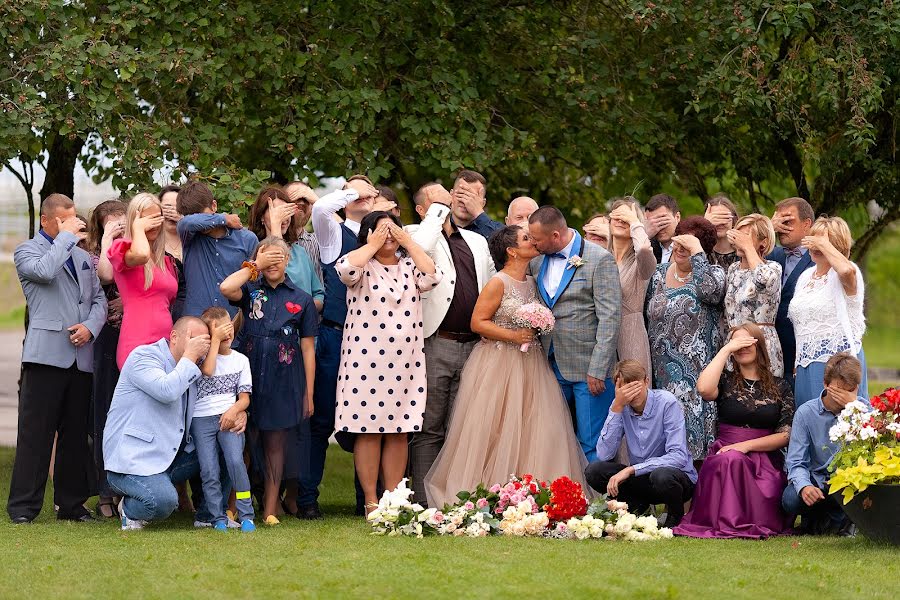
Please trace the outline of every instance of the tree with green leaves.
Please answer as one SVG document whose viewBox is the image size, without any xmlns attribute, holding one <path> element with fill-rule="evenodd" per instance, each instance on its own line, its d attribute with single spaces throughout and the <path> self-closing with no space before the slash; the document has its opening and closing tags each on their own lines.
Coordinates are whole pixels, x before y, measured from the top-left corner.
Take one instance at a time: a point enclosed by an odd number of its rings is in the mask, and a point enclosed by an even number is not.
<svg viewBox="0 0 900 600">
<path fill-rule="evenodd" d="M 173 178 L 200 177 L 211 181 L 223 206 L 243 206 L 263 182 L 367 172 L 374 180 L 412 188 L 466 166 L 486 173 L 491 208 L 498 213 L 512 194 L 524 192 L 582 218 L 612 196 L 637 190 L 644 197 L 664 189 L 695 206 L 713 192 L 724 190 L 748 210 L 770 211 L 773 203 L 788 194 L 808 197 L 819 211 L 853 216 L 860 232 L 858 257 L 900 212 L 894 145 L 900 15 L 892 2 L 781 1 L 652 3 L 629 0 L 458 3 L 440 0 L 297 2 L 285 0 L 200 3 L 172 0 L 149 3 L 48 0 L 22 0 L 0 6 L 0 32 L 6 52 L 0 57 L 0 160 L 42 165 L 49 171 L 42 193 L 71 191 L 73 166 L 79 161 L 92 175 L 126 191 L 148 187 L 157 168 L 171 167 Z M 864 207 L 874 199 L 883 215 L 870 223 Z"/>
</svg>

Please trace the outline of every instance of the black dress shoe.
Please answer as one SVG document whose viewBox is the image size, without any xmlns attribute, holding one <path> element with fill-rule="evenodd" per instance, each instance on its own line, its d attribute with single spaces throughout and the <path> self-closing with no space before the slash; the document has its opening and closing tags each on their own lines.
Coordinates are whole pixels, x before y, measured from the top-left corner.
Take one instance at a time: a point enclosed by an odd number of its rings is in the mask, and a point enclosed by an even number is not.
<svg viewBox="0 0 900 600">
<path fill-rule="evenodd" d="M 34 519 L 24 516 L 18 516 L 16 517 L 12 517 L 11 520 L 13 524 L 17 525 L 32 524 Z"/>
<path fill-rule="evenodd" d="M 60 521 L 66 521 L 86 523 L 90 523 L 97 522 L 97 519 L 89 513 L 85 512 L 85 513 L 78 515 L 73 516 L 63 515 L 57 515 L 57 519 Z"/>
<path fill-rule="evenodd" d="M 299 519 L 310 520 L 322 519 L 323 515 L 317 503 L 299 506 L 296 515 Z"/>
</svg>

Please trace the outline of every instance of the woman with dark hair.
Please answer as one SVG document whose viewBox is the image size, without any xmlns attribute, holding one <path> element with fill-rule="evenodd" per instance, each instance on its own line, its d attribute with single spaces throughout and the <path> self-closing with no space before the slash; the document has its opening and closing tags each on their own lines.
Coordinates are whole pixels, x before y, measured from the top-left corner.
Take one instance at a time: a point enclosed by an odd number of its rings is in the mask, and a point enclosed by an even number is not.
<svg viewBox="0 0 900 600">
<path fill-rule="evenodd" d="M 442 275 L 432 260 L 401 226 L 400 220 L 387 212 L 376 211 L 362 219 L 358 237 L 360 247 L 340 258 L 334 267 L 347 289 L 347 312 L 337 384 L 335 430 L 354 434 L 354 463 L 364 494 L 367 513 L 378 503 L 376 491 L 380 475 L 385 489 L 394 489 L 405 475 L 408 455 L 408 434 L 421 430 L 426 400 L 426 382 L 421 294 L 432 289 L 440 282 Z"/>
<path fill-rule="evenodd" d="M 93 343 L 93 363 L 94 367 L 92 400 L 93 426 L 93 451 L 98 483 L 98 515 L 107 518 L 118 517 L 115 495 L 107 482 L 103 458 L 102 443 L 107 414 L 120 373 L 116 363 L 116 355 L 123 312 L 117 285 L 113 282 L 103 286 L 108 302 L 107 322 Z M 112 266 L 109 262 L 107 253 L 113 242 L 124 234 L 126 204 L 118 200 L 110 200 L 101 203 L 94 208 L 89 219 L 87 245 L 96 269 L 104 261 L 112 280 Z"/>
<path fill-rule="evenodd" d="M 734 203 L 724 193 L 718 193 L 706 201 L 706 211 L 704 217 L 715 226 L 717 238 L 716 243 L 708 253 L 710 262 L 720 266 L 726 271 L 731 264 L 740 260 L 727 234 L 735 227 L 740 216 Z"/>
<path fill-rule="evenodd" d="M 669 390 L 682 402 L 685 414 L 689 449 L 695 461 L 703 460 L 716 432 L 716 416 L 715 405 L 703 402 L 696 390 L 697 377 L 721 346 L 720 307 L 724 297 L 726 283 L 725 272 L 721 267 L 710 264 L 707 255 L 716 244 L 716 228 L 703 217 L 695 216 L 680 221 L 675 231 L 673 251 L 670 262 L 658 266 L 648 286 L 646 307 L 649 339 L 653 369 L 653 388 Z"/>
<path fill-rule="evenodd" d="M 794 399 L 790 384 L 772 374 L 763 331 L 752 322 L 731 329 L 732 337 L 698 378 L 697 389 L 704 401 L 717 403 L 719 417 L 718 434 L 700 471 L 691 510 L 674 532 L 679 535 L 706 538 L 763 538 L 788 532 L 793 519 L 782 510 L 781 498 L 787 483 L 781 450 L 788 445 L 794 410 Z M 725 369 L 730 361 L 733 367 L 730 372 Z"/>
<path fill-rule="evenodd" d="M 317 310 L 321 312 L 324 301 L 324 289 L 309 255 L 302 245 L 295 243 L 298 239 L 298 229 L 294 220 L 299 208 L 282 189 L 275 187 L 267 187 L 261 191 L 251 208 L 248 227 L 261 241 L 269 236 L 283 239 L 292 248 L 286 273 L 288 278 L 301 289 L 312 296 Z"/>
<path fill-rule="evenodd" d="M 555 375 L 533 330 L 520 327 L 516 321 L 516 312 L 525 304 L 539 301 L 534 279 L 527 274 L 529 263 L 538 253 L 525 229 L 516 225 L 499 228 L 487 241 L 496 267 L 501 270 L 484 286 L 473 311 L 471 329 L 483 338 L 474 348 L 463 370 L 445 442 L 425 481 L 428 505 L 438 508 L 456 500 L 455 495 L 460 489 L 473 489 L 480 484 L 507 480 L 510 473 L 530 473 L 539 479 L 551 480 L 565 475 L 580 483 L 585 492 L 589 493 L 583 474 L 587 461 L 575 436 L 572 420 Z"/>
</svg>

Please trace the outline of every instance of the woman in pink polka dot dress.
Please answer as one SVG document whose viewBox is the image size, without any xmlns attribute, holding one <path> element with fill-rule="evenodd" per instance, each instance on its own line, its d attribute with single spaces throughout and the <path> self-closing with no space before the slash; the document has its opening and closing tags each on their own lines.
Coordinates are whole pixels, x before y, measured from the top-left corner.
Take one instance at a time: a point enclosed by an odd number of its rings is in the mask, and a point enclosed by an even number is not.
<svg viewBox="0 0 900 600">
<path fill-rule="evenodd" d="M 399 219 L 381 211 L 370 214 L 362 220 L 359 236 L 360 248 L 339 259 L 335 267 L 342 282 L 346 284 L 348 313 L 345 323 L 336 394 L 336 430 L 356 434 L 354 445 L 354 460 L 368 512 L 377 504 L 376 486 L 381 473 L 385 489 L 394 489 L 403 477 L 407 466 L 407 434 L 421 430 L 427 393 L 420 293 L 430 290 L 440 282 L 441 274 L 431 259 L 400 226 Z"/>
</svg>

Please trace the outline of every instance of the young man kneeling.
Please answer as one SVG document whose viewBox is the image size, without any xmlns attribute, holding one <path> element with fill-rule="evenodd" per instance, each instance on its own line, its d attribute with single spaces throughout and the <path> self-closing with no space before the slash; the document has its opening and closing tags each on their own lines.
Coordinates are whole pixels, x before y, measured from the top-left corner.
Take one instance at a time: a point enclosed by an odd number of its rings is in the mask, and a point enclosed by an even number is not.
<svg viewBox="0 0 900 600">
<path fill-rule="evenodd" d="M 839 448 L 839 444 L 830 440 L 829 431 L 836 422 L 839 414 L 848 403 L 857 400 L 869 407 L 869 400 L 857 395 L 862 376 L 861 364 L 856 358 L 846 353 L 840 353 L 831 357 L 825 367 L 824 376 L 825 389 L 819 398 L 804 403 L 797 408 L 792 427 L 786 462 L 789 483 L 782 496 L 782 505 L 786 513 L 801 516 L 800 532 L 808 534 L 850 534 L 852 525 L 842 509 L 839 494 L 829 495 L 827 490 L 829 477 L 828 467 Z"/>
<path fill-rule="evenodd" d="M 645 368 L 635 360 L 623 360 L 615 366 L 612 379 L 615 385 L 615 398 L 597 444 L 597 460 L 586 467 L 585 476 L 591 488 L 628 503 L 632 513 L 641 514 L 652 504 L 664 503 L 667 507 L 666 527 L 675 527 L 684 516 L 684 504 L 691 499 L 697 477 L 687 446 L 684 412 L 680 403 L 669 391 L 651 389 Z M 624 435 L 631 467 L 613 461 Z"/>
</svg>

